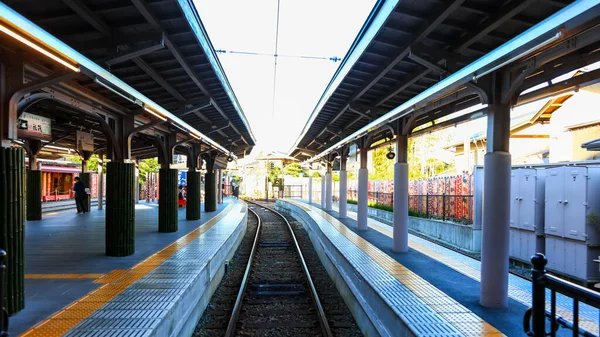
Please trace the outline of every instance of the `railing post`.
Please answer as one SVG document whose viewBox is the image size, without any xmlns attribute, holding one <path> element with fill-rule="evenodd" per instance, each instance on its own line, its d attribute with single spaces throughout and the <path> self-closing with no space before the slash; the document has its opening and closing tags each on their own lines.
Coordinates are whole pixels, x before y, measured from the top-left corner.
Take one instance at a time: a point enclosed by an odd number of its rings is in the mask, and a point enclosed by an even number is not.
<svg viewBox="0 0 600 337">
<path fill-rule="evenodd" d="M 4 250 L 0 250 L 0 304 L 1 302 L 0 309 L 0 337 L 8 337 L 8 333 L 6 332 L 8 328 L 8 314 L 4 306 L 5 300 L 6 289 L 5 288 L 5 270 L 6 272 L 5 259 L 7 254 Z"/>
<path fill-rule="evenodd" d="M 546 335 L 545 326 L 546 328 L 545 305 L 545 292 L 546 288 L 545 283 L 545 276 L 546 272 L 545 267 L 547 263 L 547 259 L 542 253 L 537 253 L 530 259 L 533 266 L 532 271 L 532 329 L 535 337 L 542 337 Z"/>
<path fill-rule="evenodd" d="M 429 218 L 430 218 L 429 209 L 429 195 L 427 192 L 426 197 L 426 217 Z"/>
<path fill-rule="evenodd" d="M 445 214 L 446 216 L 446 207 L 445 209 L 446 204 L 446 200 L 445 199 L 446 195 L 444 192 L 442 195 L 442 217 L 444 222 L 446 219 Z"/>
</svg>

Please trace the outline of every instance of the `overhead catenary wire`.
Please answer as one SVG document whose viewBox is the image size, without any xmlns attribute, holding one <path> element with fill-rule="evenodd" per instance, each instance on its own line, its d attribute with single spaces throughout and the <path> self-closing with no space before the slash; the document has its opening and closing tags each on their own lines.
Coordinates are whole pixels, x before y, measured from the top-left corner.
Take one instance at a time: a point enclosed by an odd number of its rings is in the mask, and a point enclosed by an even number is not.
<svg viewBox="0 0 600 337">
<path fill-rule="evenodd" d="M 274 63 L 273 88 L 272 89 L 272 103 L 271 114 L 272 124 L 275 120 L 274 116 L 275 110 L 275 100 L 276 88 L 277 66 L 278 48 L 279 30 L 280 8 L 280 0 L 277 0 L 277 4 L 276 25 L 275 40 Z"/>
</svg>

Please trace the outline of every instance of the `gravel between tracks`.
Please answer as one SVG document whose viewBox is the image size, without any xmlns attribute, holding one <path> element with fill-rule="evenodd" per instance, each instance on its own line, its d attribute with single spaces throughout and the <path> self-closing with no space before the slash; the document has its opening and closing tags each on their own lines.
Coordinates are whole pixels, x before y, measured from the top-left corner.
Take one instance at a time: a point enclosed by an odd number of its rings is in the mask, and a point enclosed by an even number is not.
<svg viewBox="0 0 600 337">
<path fill-rule="evenodd" d="M 248 229 L 245 236 L 230 263 L 227 273 L 211 299 L 192 336 L 197 337 L 204 337 L 223 336 L 225 332 L 237 295 L 250 253 L 257 226 L 257 218 L 249 211 L 248 220 Z M 293 217 L 286 217 L 293 229 L 327 317 L 334 336 L 351 337 L 362 335 L 349 310 L 320 261 L 304 228 Z M 268 301 L 263 305 L 263 299 L 258 296 L 249 295 L 247 290 L 245 302 L 252 304 L 243 308 L 240 317 L 244 315 L 253 317 L 256 324 L 266 323 L 273 326 L 288 321 L 293 322 L 304 309 L 308 305 L 312 307 L 312 302 L 308 303 L 301 299 L 275 303 Z M 315 336 L 314 328 L 303 327 L 293 328 L 285 326 L 274 329 L 251 329 L 251 324 L 247 323 L 248 331 L 238 326 L 237 333 L 241 336 Z M 255 267 L 249 281 L 249 286 L 260 280 L 263 276 L 277 267 L 268 265 Z M 298 283 L 293 280 L 295 272 L 280 273 L 275 283 Z M 268 228 L 268 224 L 274 221 L 276 215 L 267 216 L 264 211 L 259 213 L 263 221 L 263 231 Z M 261 242 L 271 240 L 261 235 Z M 274 203 L 264 204 L 269 207 L 274 207 Z M 277 235 L 273 238 L 277 240 Z"/>
</svg>

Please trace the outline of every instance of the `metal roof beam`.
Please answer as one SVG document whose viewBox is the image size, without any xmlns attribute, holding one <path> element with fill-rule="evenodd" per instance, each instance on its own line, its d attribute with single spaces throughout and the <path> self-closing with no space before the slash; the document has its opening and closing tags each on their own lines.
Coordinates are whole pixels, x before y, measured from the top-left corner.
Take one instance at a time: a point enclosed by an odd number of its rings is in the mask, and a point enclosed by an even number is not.
<svg viewBox="0 0 600 337">
<path fill-rule="evenodd" d="M 80 16 L 89 24 L 96 29 L 96 30 L 104 35 L 109 36 L 113 35 L 110 26 L 107 24 L 98 16 L 84 4 L 78 0 L 62 0 L 63 2 Z"/>
<path fill-rule="evenodd" d="M 157 41 L 147 46 L 140 46 L 126 49 L 111 56 L 105 63 L 110 66 L 129 60 L 134 59 L 147 54 L 160 50 L 164 48 L 164 41 L 160 40 L 162 41 Z"/>
<path fill-rule="evenodd" d="M 131 60 L 143 71 L 149 76 L 153 79 L 168 92 L 174 97 L 181 102 L 184 102 L 186 99 L 176 90 L 169 84 L 144 61 L 140 58 L 136 58 Z"/>
</svg>

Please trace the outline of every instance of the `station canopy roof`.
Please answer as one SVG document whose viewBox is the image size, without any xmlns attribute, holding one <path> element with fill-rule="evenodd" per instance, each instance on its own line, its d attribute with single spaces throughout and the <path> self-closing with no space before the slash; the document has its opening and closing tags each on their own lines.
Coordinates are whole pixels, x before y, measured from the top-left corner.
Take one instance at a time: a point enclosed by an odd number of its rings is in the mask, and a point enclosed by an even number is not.
<svg viewBox="0 0 600 337">
<path fill-rule="evenodd" d="M 218 60 L 192 0 L 7 0 L 2 1 L 13 10 L 106 70 L 111 74 L 228 150 L 239 156 L 250 152 L 255 144 L 255 139 L 244 114 Z M 71 122 L 78 119 L 75 111 L 70 107 L 50 101 L 32 107 L 34 114 L 62 110 L 64 117 L 53 115 L 53 132 L 56 138 L 65 139 L 78 127 Z M 139 111 L 140 107 L 110 90 L 90 77 L 81 75 L 73 80 L 74 85 L 92 94 L 100 95 L 129 111 Z M 139 150 L 138 156 L 152 156 L 154 152 L 146 152 L 150 144 L 134 138 L 133 151 Z M 103 146 L 102 135 L 98 134 L 97 146 Z"/>
<path fill-rule="evenodd" d="M 546 19 L 574 2 L 567 0 L 534 1 L 530 0 L 508 1 L 486 0 L 420 0 L 416 1 L 378 1 L 328 86 L 317 104 L 297 141 L 289 153 L 294 157 L 305 159 L 320 153 L 431 87 Z M 447 115 L 479 104 L 478 95 L 465 95 L 437 116 Z M 431 121 L 428 117 L 421 122 L 416 120 L 415 127 Z"/>
</svg>

